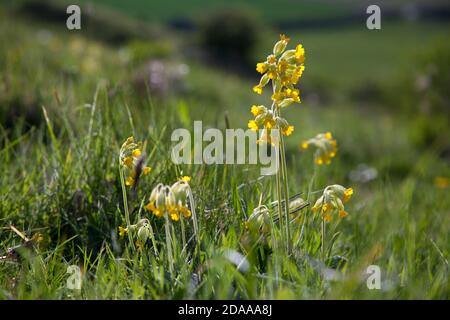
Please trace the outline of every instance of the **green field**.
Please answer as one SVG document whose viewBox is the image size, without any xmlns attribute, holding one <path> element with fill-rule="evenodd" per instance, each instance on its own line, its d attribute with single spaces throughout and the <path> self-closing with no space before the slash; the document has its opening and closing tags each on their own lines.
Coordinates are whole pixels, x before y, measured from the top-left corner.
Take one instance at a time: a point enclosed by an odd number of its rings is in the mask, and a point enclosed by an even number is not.
<svg viewBox="0 0 450 320">
<path fill-rule="evenodd" d="M 249 231 L 246 223 L 254 208 L 275 201 L 277 190 L 274 176 L 261 178 L 258 165 L 174 165 L 170 158 L 170 133 L 178 127 L 192 128 L 194 120 L 203 120 L 204 126 L 246 128 L 252 103 L 268 103 L 269 95 L 256 96 L 251 89 L 256 80 L 184 55 L 181 49 L 190 38 L 172 31 L 167 38 L 148 43 L 152 50 L 162 41 L 170 42 L 175 49 L 164 58 L 174 65 L 186 64 L 190 69 L 183 81 L 186 89 L 178 91 L 171 87 L 167 96 L 140 91 L 133 86 L 134 74 L 141 64 L 134 59 L 137 46 L 127 42 L 118 47 L 92 39 L 81 32 L 68 33 L 64 26 L 32 22 L 3 10 L 0 14 L 0 209 L 0 256 L 6 255 L 8 248 L 23 244 L 23 239 L 10 229 L 11 224 L 28 237 L 41 233 L 42 239 L 34 249 L 18 251 L 21 259 L 0 259 L 0 299 L 449 299 L 449 262 L 450 200 L 448 196 L 450 171 L 444 150 L 448 145 L 449 126 L 444 112 L 420 114 L 422 100 L 412 103 L 408 83 L 414 83 L 421 61 L 448 38 L 448 23 L 386 23 L 380 32 L 355 27 L 291 32 L 292 43 L 301 42 L 306 49 L 306 68 L 300 86 L 305 98 L 301 105 L 291 105 L 283 114 L 295 128 L 294 134 L 286 138 L 289 193 L 314 203 L 325 187 L 336 183 L 354 189 L 355 193 L 347 205 L 348 217 L 327 223 L 323 242 L 320 216 L 312 212 L 311 205 L 292 214 L 290 252 L 282 248 L 283 230 L 277 221 L 270 220 L 271 232 L 262 238 Z M 143 207 L 157 183 L 171 184 L 184 175 L 190 176 L 198 224 L 196 235 L 192 219 L 170 225 L 170 238 L 166 233 L 164 220 L 148 213 Z M 124 187 L 120 178 L 119 151 L 123 142 L 131 135 L 144 143 L 142 149 L 152 170 L 135 189 Z M 314 166 L 312 150 L 300 151 L 300 143 L 318 133 L 331 131 L 338 142 L 338 154 L 330 166 Z M 189 16 L 198 13 L 198 1 L 168 2 L 151 10 L 142 10 L 144 2 L 129 1 L 126 8 L 131 15 L 168 19 L 177 16 L 175 9 Z M 118 234 L 118 227 L 127 225 L 127 210 L 133 225 L 145 216 L 151 223 L 153 237 L 136 249 L 134 243 Z M 381 268 L 382 290 L 368 290 L 363 276 L 370 264 Z M 67 288 L 67 268 L 70 264 L 80 266 L 83 271 L 83 284 L 80 291 Z M 261 12 L 269 12 L 273 19 L 289 19 L 294 10 L 281 4 L 274 11 L 267 1 L 258 1 Z M 255 54 L 255 61 L 262 61 L 278 38 L 276 31 L 269 31 Z M 353 178 L 362 164 L 377 170 L 377 176 L 369 181 Z M 250 265 L 244 272 L 227 255 L 228 250 L 242 254 Z M 322 9 L 323 4 L 310 1 L 297 7 L 320 11 L 320 16 L 333 13 Z M 355 94 L 373 87 L 380 91 L 355 98 Z M 431 105 L 438 104 L 440 95 L 430 89 Z M 124 1 L 107 1 L 113 7 L 124 10 Z"/>
</svg>

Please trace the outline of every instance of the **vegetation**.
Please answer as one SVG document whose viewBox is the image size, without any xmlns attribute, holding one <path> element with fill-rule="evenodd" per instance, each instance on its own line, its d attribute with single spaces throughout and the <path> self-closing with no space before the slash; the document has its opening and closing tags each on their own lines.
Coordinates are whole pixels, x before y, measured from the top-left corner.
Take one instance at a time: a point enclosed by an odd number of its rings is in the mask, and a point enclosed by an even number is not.
<svg viewBox="0 0 450 320">
<path fill-rule="evenodd" d="M 449 124 L 443 120 L 438 133 L 432 131 L 433 125 L 410 97 L 422 96 L 415 85 L 418 75 L 430 75 L 430 119 L 441 118 L 448 103 L 445 91 L 449 83 L 444 73 L 429 73 L 429 65 L 443 71 L 450 50 L 434 43 L 448 33 L 448 24 L 400 24 L 383 26 L 387 32 L 372 36 L 365 30 L 343 29 L 331 32 L 312 31 L 292 34 L 292 42 L 305 46 L 305 70 L 300 85 L 303 104 L 290 106 L 283 115 L 296 129 L 285 141 L 286 183 L 291 204 L 281 212 L 280 222 L 276 184 L 271 176 L 261 177 L 258 165 L 175 165 L 170 158 L 170 136 L 173 129 L 184 127 L 191 131 L 194 119 L 219 128 L 246 128 L 251 106 L 270 100 L 270 94 L 255 96 L 251 89 L 258 80 L 216 68 L 192 57 L 182 55 L 162 41 L 146 43 L 139 40 L 114 46 L 50 25 L 28 22 L 2 9 L 0 16 L 0 216 L 0 277 L 0 297 L 4 299 L 258 299 L 332 299 L 401 298 L 448 299 L 450 215 L 448 149 Z M 346 206 L 347 217 L 325 222 L 316 201 L 336 183 L 355 190 Z M 339 147 L 331 165 L 316 165 L 312 151 L 301 149 L 303 140 L 313 147 L 315 134 L 331 131 Z M 178 219 L 155 215 L 151 196 L 153 190 L 176 193 L 183 205 Z M 136 71 L 146 70 L 145 56 L 157 62 L 148 68 L 163 67 L 169 86 L 141 87 Z M 124 167 L 128 162 L 119 155 L 124 142 L 131 136 L 142 143 L 131 148 L 131 157 L 145 156 L 145 163 Z M 81 291 L 67 288 L 67 266 L 79 265 L 84 275 Z M 368 265 L 381 267 L 382 290 L 368 290 L 365 278 Z M 255 54 L 254 61 L 261 61 L 278 37 L 269 31 Z M 126 183 L 138 166 L 149 167 L 137 183 Z M 275 245 L 272 236 L 288 241 L 289 248 Z M 287 213 L 290 221 L 290 235 L 282 235 Z M 185 45 L 175 34 L 171 45 Z M 158 183 L 175 188 L 158 189 Z M 416 52 L 418 38 L 423 48 Z M 187 183 L 190 189 L 178 190 Z"/>
</svg>

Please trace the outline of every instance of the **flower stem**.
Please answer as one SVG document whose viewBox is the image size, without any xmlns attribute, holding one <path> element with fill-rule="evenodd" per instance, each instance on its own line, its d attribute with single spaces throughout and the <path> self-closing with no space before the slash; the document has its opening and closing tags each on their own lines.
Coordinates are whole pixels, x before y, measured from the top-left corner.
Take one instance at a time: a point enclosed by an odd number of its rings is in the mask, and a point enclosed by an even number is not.
<svg viewBox="0 0 450 320">
<path fill-rule="evenodd" d="M 286 235 L 286 248 L 289 255 L 290 249 L 290 243 L 291 239 L 290 234 L 290 229 L 289 208 L 290 210 L 289 201 L 289 194 L 288 181 L 287 170 L 285 150 L 283 136 L 280 132 L 280 134 L 281 162 L 281 166 L 283 177 L 284 195 L 285 199 L 285 203 Z"/>
<path fill-rule="evenodd" d="M 322 226 L 321 230 L 322 234 L 322 244 L 321 249 L 322 259 L 325 263 L 325 220 L 326 219 L 322 218 Z"/>
<path fill-rule="evenodd" d="M 121 164 L 119 163 L 119 168 L 121 184 L 122 193 L 124 209 L 125 213 L 125 218 L 127 226 L 127 229 L 131 225 L 129 212 L 127 200 L 127 195 L 124 177 L 122 168 L 120 166 Z M 135 245 L 134 247 L 133 237 L 131 232 L 127 232 L 129 240 L 130 243 L 133 250 L 134 252 L 135 250 Z"/>
<path fill-rule="evenodd" d="M 277 198 L 278 208 L 278 212 L 280 224 L 280 230 L 281 230 L 280 234 L 283 235 L 284 224 L 283 219 L 282 200 L 281 179 L 280 167 L 279 165 L 280 157 L 277 148 L 276 151 L 276 158 L 278 162 L 277 164 L 276 179 Z"/>
<path fill-rule="evenodd" d="M 165 216 L 165 225 L 166 245 L 167 249 L 169 264 L 169 271 L 172 276 L 173 274 L 173 262 L 172 243 L 170 231 L 170 224 L 169 219 L 167 215 L 163 215 Z"/>
</svg>

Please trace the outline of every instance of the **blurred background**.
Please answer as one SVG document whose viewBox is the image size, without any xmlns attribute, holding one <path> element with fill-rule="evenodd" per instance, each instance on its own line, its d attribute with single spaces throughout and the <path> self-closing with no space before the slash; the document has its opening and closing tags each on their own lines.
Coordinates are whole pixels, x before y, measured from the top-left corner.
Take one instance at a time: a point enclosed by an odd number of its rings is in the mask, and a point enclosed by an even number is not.
<svg viewBox="0 0 450 320">
<path fill-rule="evenodd" d="M 193 119 L 203 119 L 206 123 L 223 128 L 225 115 L 233 127 L 246 127 L 251 104 L 266 102 L 269 96 L 255 96 L 250 89 L 259 80 L 254 63 L 264 60 L 281 32 L 290 36 L 293 44 L 301 42 L 306 49 L 306 71 L 300 85 L 303 104 L 289 108 L 287 117 L 296 128 L 293 138 L 288 140 L 288 151 L 297 155 L 299 142 L 319 132 L 331 130 L 341 142 L 341 165 L 358 176 L 368 170 L 371 178 L 381 175 L 402 179 L 415 170 L 418 158 L 426 151 L 432 160 L 427 160 L 426 178 L 439 181 L 438 186 L 448 185 L 448 166 L 450 158 L 449 121 L 450 47 L 449 43 L 450 7 L 448 1 L 432 0 L 400 1 L 378 1 L 381 11 L 381 30 L 367 30 L 366 25 L 366 8 L 372 1 L 288 0 L 274 1 L 264 0 L 252 1 L 218 0 L 204 1 L 86 0 L 78 1 L 82 14 L 81 30 L 69 31 L 66 27 L 66 6 L 74 1 L 54 0 L 43 1 L 22 0 L 11 2 L 1 1 L 0 62 L 0 123 L 4 132 L 17 133 L 42 125 L 43 117 L 40 106 L 44 105 L 51 110 L 62 100 L 74 110 L 91 99 L 96 86 L 101 79 L 107 81 L 111 96 L 119 96 L 134 108 L 142 108 L 142 101 L 148 98 L 165 105 L 178 114 L 181 124 L 190 127 Z"/>
</svg>

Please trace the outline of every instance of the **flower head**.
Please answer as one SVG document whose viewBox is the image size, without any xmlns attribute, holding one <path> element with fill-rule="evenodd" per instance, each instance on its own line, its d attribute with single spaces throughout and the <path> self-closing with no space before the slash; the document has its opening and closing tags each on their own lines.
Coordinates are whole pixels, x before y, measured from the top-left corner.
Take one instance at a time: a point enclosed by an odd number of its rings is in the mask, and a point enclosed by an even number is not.
<svg viewBox="0 0 450 320">
<path fill-rule="evenodd" d="M 344 204 L 350 199 L 353 194 L 353 188 L 346 188 L 340 185 L 335 184 L 325 188 L 322 196 L 318 198 L 312 209 L 313 212 L 320 212 L 324 220 L 328 222 L 332 221 L 332 214 L 337 212 L 338 217 L 342 218 L 347 217 L 348 213 L 345 209 Z"/>
<path fill-rule="evenodd" d="M 136 184 L 141 175 L 146 175 L 152 171 L 150 167 L 144 165 L 144 159 L 142 155 L 141 146 L 142 148 L 142 142 L 135 142 L 133 137 L 131 136 L 122 144 L 119 155 L 120 161 L 122 168 L 126 173 L 126 177 L 125 184 L 128 186 L 132 186 Z"/>
<path fill-rule="evenodd" d="M 145 207 L 146 210 L 152 212 L 157 217 L 162 217 L 166 214 L 173 222 L 179 221 L 180 217 L 189 218 L 192 214 L 188 206 L 188 199 L 191 194 L 191 190 L 187 180 L 191 179 L 185 176 L 171 186 L 159 184 L 153 189 L 148 203 Z"/>
<path fill-rule="evenodd" d="M 280 109 L 287 107 L 294 103 L 299 103 L 301 102 L 299 89 L 293 86 L 298 83 L 303 73 L 304 67 L 304 58 L 305 50 L 301 44 L 297 45 L 296 49 L 286 50 L 288 44 L 290 40 L 286 35 L 280 35 L 280 40 L 276 42 L 273 49 L 273 53 L 268 56 L 266 61 L 257 63 L 256 67 L 256 71 L 262 74 L 259 84 L 253 86 L 253 91 L 258 94 L 262 94 L 263 88 L 271 81 L 273 89 L 272 100 L 272 107 L 269 109 L 261 105 L 252 105 L 251 112 L 255 118 L 248 122 L 248 127 L 254 131 L 263 130 L 258 143 L 270 143 L 273 145 L 278 143 L 278 139 L 273 136 L 273 129 L 278 129 L 281 134 L 287 136 L 291 135 L 294 130 L 294 126 L 288 124 L 286 120 L 280 117 Z"/>
<path fill-rule="evenodd" d="M 319 165 L 326 164 L 330 164 L 332 158 L 336 157 L 337 147 L 337 143 L 330 132 L 322 133 L 315 136 L 315 137 L 301 143 L 301 149 L 307 149 L 311 144 L 317 148 L 314 157 L 314 162 Z"/>
</svg>

